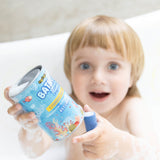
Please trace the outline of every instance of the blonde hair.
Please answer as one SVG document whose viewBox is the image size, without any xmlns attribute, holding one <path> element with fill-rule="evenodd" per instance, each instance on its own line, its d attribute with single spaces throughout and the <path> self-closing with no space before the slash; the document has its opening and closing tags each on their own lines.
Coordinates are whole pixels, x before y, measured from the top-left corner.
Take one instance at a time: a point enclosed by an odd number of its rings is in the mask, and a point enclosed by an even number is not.
<svg viewBox="0 0 160 160">
<path fill-rule="evenodd" d="M 128 91 L 127 96 L 139 96 L 140 98 L 140 94 L 136 85 L 136 84 L 142 73 L 144 65 L 144 56 L 143 49 L 142 45 L 138 36 L 135 32 L 131 27 L 121 20 L 116 18 L 101 15 L 99 16 L 92 17 L 84 21 L 75 27 L 75 28 L 72 32 L 67 42 L 65 51 L 64 68 L 65 73 L 68 79 L 71 80 L 71 62 L 72 56 L 77 49 L 82 48 L 87 46 L 94 47 L 100 47 L 104 49 L 107 49 L 114 48 L 118 54 L 127 59 L 131 64 L 132 65 L 131 76 L 133 83 L 134 84 L 130 87 Z"/>
</svg>

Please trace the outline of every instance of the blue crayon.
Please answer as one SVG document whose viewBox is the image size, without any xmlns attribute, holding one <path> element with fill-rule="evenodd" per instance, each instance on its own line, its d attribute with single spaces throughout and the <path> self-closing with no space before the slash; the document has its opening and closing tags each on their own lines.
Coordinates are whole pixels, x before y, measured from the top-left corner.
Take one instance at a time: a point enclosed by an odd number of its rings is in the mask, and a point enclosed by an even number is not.
<svg viewBox="0 0 160 160">
<path fill-rule="evenodd" d="M 97 121 L 95 112 L 85 112 L 84 115 L 84 119 L 86 130 L 87 132 L 93 129 L 97 126 Z"/>
</svg>

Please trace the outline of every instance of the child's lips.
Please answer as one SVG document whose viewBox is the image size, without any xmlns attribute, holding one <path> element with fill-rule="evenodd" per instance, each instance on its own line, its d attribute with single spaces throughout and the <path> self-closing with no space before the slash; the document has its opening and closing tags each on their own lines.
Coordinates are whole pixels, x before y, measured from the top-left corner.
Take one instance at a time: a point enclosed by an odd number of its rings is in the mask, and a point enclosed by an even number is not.
<svg viewBox="0 0 160 160">
<path fill-rule="evenodd" d="M 110 94 L 111 93 L 105 92 L 89 92 L 89 93 L 94 100 L 98 101 L 102 101 L 106 99 Z"/>
</svg>

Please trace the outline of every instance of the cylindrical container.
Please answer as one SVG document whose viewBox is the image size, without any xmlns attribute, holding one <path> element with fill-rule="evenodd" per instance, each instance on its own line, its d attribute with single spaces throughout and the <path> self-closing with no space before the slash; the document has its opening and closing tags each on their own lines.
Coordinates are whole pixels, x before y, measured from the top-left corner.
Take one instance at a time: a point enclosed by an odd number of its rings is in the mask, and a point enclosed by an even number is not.
<svg viewBox="0 0 160 160">
<path fill-rule="evenodd" d="M 38 124 L 43 130 L 47 132 L 50 137 L 54 140 L 57 141 L 61 140 L 69 136 L 75 129 L 79 127 L 79 126 L 83 120 L 84 116 L 83 110 L 62 88 L 48 73 L 41 65 L 34 68 L 25 75 L 22 78 L 15 86 L 11 87 L 9 94 L 10 98 L 16 102 L 21 104 L 23 108 L 24 111 L 29 112 L 34 112 L 39 120 Z M 16 88 L 19 88 L 17 92 Z"/>
<path fill-rule="evenodd" d="M 97 121 L 95 112 L 84 112 L 84 120 L 87 133 L 88 131 L 92 130 L 97 127 Z"/>
</svg>

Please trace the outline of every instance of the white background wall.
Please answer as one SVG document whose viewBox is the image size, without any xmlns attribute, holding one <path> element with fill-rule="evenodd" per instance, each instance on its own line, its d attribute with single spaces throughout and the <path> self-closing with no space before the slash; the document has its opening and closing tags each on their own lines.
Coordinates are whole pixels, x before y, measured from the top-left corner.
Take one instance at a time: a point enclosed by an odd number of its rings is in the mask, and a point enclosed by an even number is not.
<svg viewBox="0 0 160 160">
<path fill-rule="evenodd" d="M 0 0 L 0 42 L 17 40 L 19 39 L 23 39 L 42 36 L 71 31 L 75 25 L 85 18 L 99 14 L 105 14 L 111 16 L 113 16 L 124 19 L 151 12 L 160 9 L 160 0 Z"/>
</svg>

